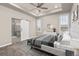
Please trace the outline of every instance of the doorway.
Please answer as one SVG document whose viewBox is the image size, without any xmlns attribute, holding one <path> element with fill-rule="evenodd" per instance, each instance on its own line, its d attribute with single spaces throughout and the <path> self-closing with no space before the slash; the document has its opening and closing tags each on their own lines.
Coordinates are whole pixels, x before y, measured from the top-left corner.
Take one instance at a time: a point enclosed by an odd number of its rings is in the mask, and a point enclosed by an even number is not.
<svg viewBox="0 0 79 59">
<path fill-rule="evenodd" d="M 13 18 L 12 19 L 12 43 L 20 42 L 21 41 L 25 40 L 29 38 L 29 21 L 19 19 Z"/>
<path fill-rule="evenodd" d="M 21 34 L 20 27 L 21 29 L 20 24 L 20 19 L 12 18 L 12 43 L 15 43 L 21 41 Z"/>
</svg>

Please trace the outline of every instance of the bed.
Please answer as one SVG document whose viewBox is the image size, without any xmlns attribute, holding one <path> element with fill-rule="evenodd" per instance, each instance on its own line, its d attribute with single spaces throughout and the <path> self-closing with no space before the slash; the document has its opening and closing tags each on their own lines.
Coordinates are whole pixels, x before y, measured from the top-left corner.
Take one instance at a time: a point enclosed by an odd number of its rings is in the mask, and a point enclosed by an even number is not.
<svg viewBox="0 0 79 59">
<path fill-rule="evenodd" d="M 65 56 L 65 55 L 69 56 L 73 56 L 74 54 L 72 47 L 70 47 L 70 44 L 71 38 L 68 33 L 69 32 L 65 32 L 63 35 L 55 33 L 51 34 L 53 33 L 49 34 L 44 34 L 34 38 L 30 39 L 31 47 L 39 49 L 45 51 L 49 53 L 54 54 L 58 56 Z"/>
<path fill-rule="evenodd" d="M 42 45 L 46 45 L 49 46 L 54 47 L 54 43 L 55 41 L 59 41 L 63 38 L 61 34 L 54 32 L 55 33 L 51 32 L 53 33 L 47 33 L 34 38 L 30 39 L 31 47 L 34 47 L 41 48 Z"/>
</svg>

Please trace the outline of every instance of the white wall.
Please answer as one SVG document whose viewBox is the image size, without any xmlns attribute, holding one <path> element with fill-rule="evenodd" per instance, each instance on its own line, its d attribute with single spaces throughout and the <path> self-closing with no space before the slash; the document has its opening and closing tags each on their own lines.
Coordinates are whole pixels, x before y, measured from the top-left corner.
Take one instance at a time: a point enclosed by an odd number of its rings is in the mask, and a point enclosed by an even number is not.
<svg viewBox="0 0 79 59">
<path fill-rule="evenodd" d="M 41 20 L 42 18 L 42 25 L 43 31 L 51 31 L 53 30 L 49 30 L 47 27 L 47 24 L 50 24 L 57 29 L 58 32 L 59 28 L 59 15 L 57 14 L 53 15 L 51 15 L 40 18 Z"/>
<path fill-rule="evenodd" d="M 54 14 L 47 16 L 45 16 L 41 18 L 38 18 L 42 20 L 42 30 L 43 28 L 42 32 L 47 31 L 51 31 L 49 32 L 53 31 L 47 28 L 47 24 L 51 24 L 54 28 L 56 28 L 59 33 L 61 29 L 60 28 L 60 22 L 59 24 L 60 20 L 60 17 L 59 19 L 60 15 L 67 14 L 69 14 L 69 12 L 64 12 L 62 13 Z M 70 18 L 69 19 L 70 21 Z"/>
<path fill-rule="evenodd" d="M 5 45 L 11 43 L 11 18 L 25 19 L 30 21 L 30 33 L 31 35 L 36 33 L 35 30 L 35 18 L 31 17 L 32 16 L 26 15 L 21 13 L 8 8 L 1 6 L 0 7 L 0 46 Z M 31 28 L 31 26 L 32 26 L 32 27 Z M 32 28 L 34 29 L 31 29 Z"/>
</svg>

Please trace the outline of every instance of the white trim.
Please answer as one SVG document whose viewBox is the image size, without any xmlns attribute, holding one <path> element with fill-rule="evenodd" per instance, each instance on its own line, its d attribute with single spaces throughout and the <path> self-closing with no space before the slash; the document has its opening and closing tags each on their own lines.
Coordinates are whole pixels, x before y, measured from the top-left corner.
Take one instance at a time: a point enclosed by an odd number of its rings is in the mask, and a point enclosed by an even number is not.
<svg viewBox="0 0 79 59">
<path fill-rule="evenodd" d="M 10 43 L 2 45 L 1 44 L 0 48 L 8 46 L 12 44 L 13 43 Z"/>
<path fill-rule="evenodd" d="M 24 9 L 19 6 L 13 3 L 9 3 L 9 4 L 22 10 Z"/>
</svg>

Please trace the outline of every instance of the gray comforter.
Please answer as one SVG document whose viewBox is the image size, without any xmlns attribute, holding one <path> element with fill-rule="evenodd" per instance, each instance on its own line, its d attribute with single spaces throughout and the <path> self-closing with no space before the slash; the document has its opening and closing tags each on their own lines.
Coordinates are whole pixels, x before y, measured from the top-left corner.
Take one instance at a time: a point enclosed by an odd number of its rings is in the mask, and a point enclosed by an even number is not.
<svg viewBox="0 0 79 59">
<path fill-rule="evenodd" d="M 47 45 L 51 45 L 52 47 L 54 42 L 57 38 L 57 36 L 53 34 L 47 34 L 45 35 L 44 35 L 34 40 L 34 46 L 41 47 L 42 44 Z"/>
</svg>

